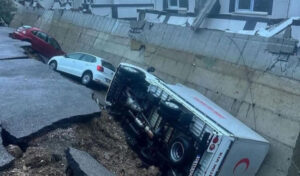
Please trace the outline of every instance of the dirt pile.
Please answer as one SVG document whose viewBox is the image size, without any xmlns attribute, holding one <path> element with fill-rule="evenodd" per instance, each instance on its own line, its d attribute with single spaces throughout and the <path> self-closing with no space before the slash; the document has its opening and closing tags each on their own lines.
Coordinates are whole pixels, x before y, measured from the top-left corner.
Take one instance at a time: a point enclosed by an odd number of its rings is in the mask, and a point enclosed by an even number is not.
<svg viewBox="0 0 300 176">
<path fill-rule="evenodd" d="M 1 174 L 5 176 L 25 176 L 29 175 L 44 176 L 55 176 L 66 175 L 65 172 L 67 165 L 65 154 L 65 150 L 70 146 L 87 152 L 103 165 L 109 170 L 119 176 L 156 176 L 160 175 L 159 169 L 153 166 L 148 167 L 140 160 L 138 156 L 127 144 L 125 134 L 119 123 L 117 122 L 105 112 L 103 112 L 101 118 L 95 118 L 89 122 L 78 124 L 74 124 L 67 128 L 54 130 L 46 134 L 31 141 L 27 149 L 20 158 L 16 159 L 12 167 Z"/>
</svg>

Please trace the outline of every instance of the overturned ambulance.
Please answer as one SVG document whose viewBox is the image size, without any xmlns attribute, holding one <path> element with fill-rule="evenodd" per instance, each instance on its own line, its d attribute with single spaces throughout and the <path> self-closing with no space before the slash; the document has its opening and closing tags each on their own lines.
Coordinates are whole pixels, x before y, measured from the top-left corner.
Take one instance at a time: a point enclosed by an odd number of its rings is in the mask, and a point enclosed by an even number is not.
<svg viewBox="0 0 300 176">
<path fill-rule="evenodd" d="M 255 176 L 269 150 L 269 142 L 261 136 L 204 96 L 198 92 L 194 90 L 179 84 L 173 85 L 167 84 L 158 78 L 144 70 L 133 65 L 122 63 L 118 68 L 112 81 L 106 97 L 106 102 L 111 113 L 115 115 L 122 123 L 128 133 L 128 141 L 146 162 L 159 166 L 166 171 L 164 175 L 179 176 Z"/>
</svg>

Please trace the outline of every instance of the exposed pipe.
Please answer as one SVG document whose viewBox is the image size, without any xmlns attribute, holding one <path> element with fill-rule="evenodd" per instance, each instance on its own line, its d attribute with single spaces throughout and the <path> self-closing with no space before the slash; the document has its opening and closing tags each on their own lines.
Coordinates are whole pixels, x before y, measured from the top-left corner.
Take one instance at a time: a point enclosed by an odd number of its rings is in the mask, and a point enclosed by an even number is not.
<svg viewBox="0 0 300 176">
<path fill-rule="evenodd" d="M 289 14 L 290 8 L 291 0 L 288 0 L 288 5 L 287 14 L 287 18 L 289 18 Z"/>
</svg>

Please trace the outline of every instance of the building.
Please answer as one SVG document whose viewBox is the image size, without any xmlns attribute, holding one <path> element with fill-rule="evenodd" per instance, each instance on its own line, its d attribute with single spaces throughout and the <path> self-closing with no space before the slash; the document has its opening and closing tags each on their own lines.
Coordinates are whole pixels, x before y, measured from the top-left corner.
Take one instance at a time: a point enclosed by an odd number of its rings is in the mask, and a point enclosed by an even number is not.
<svg viewBox="0 0 300 176">
<path fill-rule="evenodd" d="M 19 0 L 18 2 L 23 5 L 27 7 L 39 8 L 44 9 L 63 9 L 68 10 L 73 9 L 74 5 L 75 6 L 78 8 L 82 6 L 82 4 L 81 2 L 79 7 L 76 3 L 79 0 Z"/>
<path fill-rule="evenodd" d="M 300 0 L 165 0 L 155 5 L 156 9 L 138 9 L 141 18 L 153 23 L 163 23 L 180 25 L 185 26 L 191 26 L 195 29 L 200 28 L 205 28 L 225 31 L 227 32 L 254 35 L 259 35 L 267 37 L 271 37 L 275 35 L 290 35 L 290 37 L 300 40 Z"/>
<path fill-rule="evenodd" d="M 138 0 L 83 0 L 83 7 L 92 13 L 96 15 L 104 16 L 121 19 L 137 19 L 138 15 L 137 9 L 151 9 L 155 8 L 156 1 L 159 1 L 157 0 L 142 0 L 144 1 Z"/>
<path fill-rule="evenodd" d="M 294 38 L 300 40 L 300 8 L 300 0 L 141 0 L 55 0 L 20 0 L 26 5 L 48 9 L 65 9 L 80 10 L 86 13 L 91 13 L 96 15 L 129 20 L 144 20 L 153 23 L 163 23 L 191 27 L 195 29 L 204 28 L 219 30 L 228 32 L 252 35 L 261 35 L 266 37 L 270 37 L 278 34 L 285 35 L 289 35 Z"/>
</svg>

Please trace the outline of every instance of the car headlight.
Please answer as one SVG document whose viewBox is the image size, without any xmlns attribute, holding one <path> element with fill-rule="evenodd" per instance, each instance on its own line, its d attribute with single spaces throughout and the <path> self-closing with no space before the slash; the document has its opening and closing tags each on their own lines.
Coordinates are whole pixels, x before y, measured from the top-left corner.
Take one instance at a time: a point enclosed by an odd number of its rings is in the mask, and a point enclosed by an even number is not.
<svg viewBox="0 0 300 176">
<path fill-rule="evenodd" d="M 23 34 L 26 34 L 26 31 L 22 31 Z"/>
</svg>

